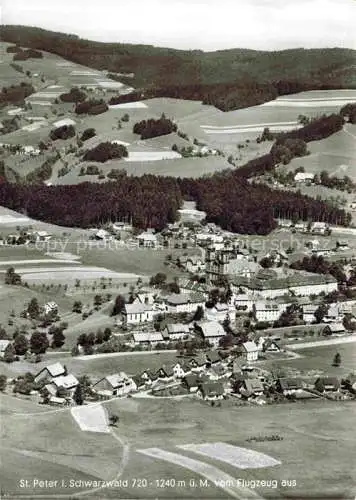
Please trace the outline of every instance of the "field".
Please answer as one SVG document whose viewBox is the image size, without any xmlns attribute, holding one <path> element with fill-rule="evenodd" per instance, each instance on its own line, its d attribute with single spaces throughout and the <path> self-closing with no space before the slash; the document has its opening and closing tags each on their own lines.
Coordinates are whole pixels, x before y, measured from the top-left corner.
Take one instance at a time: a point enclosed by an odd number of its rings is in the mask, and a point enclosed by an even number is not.
<svg viewBox="0 0 356 500">
<path fill-rule="evenodd" d="M 94 498 L 210 498 L 219 499 L 233 497 L 242 500 L 250 498 L 353 498 L 355 492 L 351 463 L 355 442 L 350 430 L 353 426 L 354 408 L 352 403 L 309 402 L 301 405 L 287 405 L 264 407 L 229 407 L 213 408 L 197 401 L 166 401 L 158 403 L 152 399 L 131 401 L 115 400 L 104 404 L 108 411 L 119 415 L 120 420 L 117 428 L 110 434 L 82 432 L 68 410 L 50 410 L 45 413 L 29 403 L 26 409 L 24 403 L 7 396 L 2 396 L 2 414 L 11 418 L 2 418 L 2 443 L 7 453 L 1 473 L 3 493 L 13 495 L 24 494 L 30 496 L 40 494 L 50 499 L 59 493 L 70 496 L 81 491 Z M 81 483 L 80 488 L 70 488 L 69 480 L 87 479 L 109 481 L 117 478 L 123 480 L 98 490 L 95 483 Z M 31 480 L 35 478 L 58 480 L 58 488 L 40 488 Z M 245 440 L 252 436 L 262 436 L 278 434 L 283 440 L 249 443 Z M 254 487 L 253 481 L 269 481 L 269 487 Z M 19 479 L 29 479 L 27 487 L 21 490 Z M 253 461 L 241 463 L 242 458 L 247 456 Z M 203 449 L 204 456 L 196 452 Z M 214 479 L 218 481 L 219 486 L 214 485 Z M 62 487 L 62 478 L 67 487 Z"/>
</svg>

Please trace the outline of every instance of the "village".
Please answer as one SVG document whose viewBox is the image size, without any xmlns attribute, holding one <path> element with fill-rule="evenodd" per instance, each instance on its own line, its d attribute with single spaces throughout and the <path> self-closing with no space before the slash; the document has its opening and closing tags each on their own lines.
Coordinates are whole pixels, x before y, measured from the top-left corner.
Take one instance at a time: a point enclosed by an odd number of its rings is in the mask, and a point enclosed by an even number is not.
<svg viewBox="0 0 356 500">
<path fill-rule="evenodd" d="M 167 254 L 164 268 L 149 279 L 139 279 L 126 290 L 112 278 L 102 278 L 95 284 L 89 279 L 63 286 L 61 293 L 73 298 L 73 311 L 84 320 L 97 311 L 109 309 L 113 327 L 79 334 L 70 356 L 80 359 L 130 354 L 135 352 L 150 356 L 163 352 L 176 353 L 176 358 L 153 369 L 148 368 L 137 373 L 122 371 L 117 357 L 117 371 L 99 378 L 90 371 L 83 377 L 69 371 L 64 363 L 56 362 L 43 365 L 49 359 L 45 347 L 41 354 L 32 349 L 32 338 L 28 338 L 31 349 L 11 357 L 13 342 L 9 339 L 0 340 L 0 355 L 3 361 L 19 363 L 24 359 L 44 366 L 38 372 L 32 371 L 3 381 L 3 389 L 20 397 L 29 397 L 40 403 L 59 406 L 84 404 L 116 397 L 142 397 L 197 398 L 209 402 L 233 400 L 235 404 L 267 404 L 318 398 L 336 400 L 355 399 L 356 375 L 351 372 L 338 377 L 330 373 L 292 371 L 288 374 L 278 367 L 278 361 L 292 359 L 299 356 L 295 349 L 299 345 L 335 343 L 335 355 L 329 366 L 341 366 L 341 357 L 337 350 L 337 342 L 353 341 L 356 327 L 356 299 L 353 280 L 354 274 L 352 251 L 345 241 L 330 242 L 331 229 L 320 223 L 315 223 L 306 230 L 308 238 L 300 249 L 271 250 L 238 241 L 236 237 L 212 224 L 202 224 L 202 213 L 191 207 L 181 209 L 181 220 L 158 233 L 148 231 L 134 235 L 130 223 L 114 223 L 111 227 L 92 229 L 87 232 L 89 242 L 113 241 L 115 232 L 120 235 L 118 241 L 127 246 L 134 245 L 148 256 L 159 249 L 181 248 L 177 257 Z M 54 300 L 37 306 L 37 315 L 32 314 L 31 304 L 20 315 L 32 319 L 32 328 L 53 340 L 50 349 L 56 351 L 64 342 L 66 327 L 58 305 Z M 329 248 L 338 257 L 330 272 L 309 272 L 292 265 L 295 254 L 319 265 L 323 264 L 325 252 L 320 253 L 320 248 Z M 53 241 L 53 236 L 46 231 L 28 231 L 17 228 L 27 247 Z M 20 286 L 24 286 L 20 275 L 8 268 L 7 279 L 13 284 L 19 279 Z M 77 297 L 84 295 L 93 299 L 93 305 L 88 310 Z M 292 236 L 297 226 L 280 223 L 281 230 Z M 29 289 L 44 286 L 40 281 L 25 284 Z M 2 243 L 18 245 L 15 234 Z M 167 273 L 176 270 L 181 273 L 169 282 Z M 121 240 L 122 233 L 130 236 Z"/>
</svg>

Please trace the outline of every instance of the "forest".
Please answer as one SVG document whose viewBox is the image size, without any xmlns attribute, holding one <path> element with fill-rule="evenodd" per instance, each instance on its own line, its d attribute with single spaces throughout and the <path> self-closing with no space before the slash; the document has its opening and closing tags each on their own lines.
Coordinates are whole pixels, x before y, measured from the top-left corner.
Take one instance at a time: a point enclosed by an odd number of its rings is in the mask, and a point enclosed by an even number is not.
<svg viewBox="0 0 356 500">
<path fill-rule="evenodd" d="M 133 133 L 140 135 L 142 140 L 147 139 L 153 138 L 159 136 L 166 135 L 177 131 L 177 125 L 169 119 L 163 115 L 158 119 L 153 119 L 143 120 L 134 124 L 133 129 Z"/>
<path fill-rule="evenodd" d="M 96 115 L 101 114 L 105 112 L 109 109 L 107 104 L 106 103 L 103 99 L 90 99 L 90 100 L 76 103 L 75 112 L 77 114 L 83 114 Z"/>
<path fill-rule="evenodd" d="M 19 83 L 21 84 L 16 85 L 12 85 L 8 87 L 3 87 L 0 93 L 0 108 L 10 104 L 22 104 L 25 98 L 35 92 L 34 88 L 31 84 L 24 82 Z"/>
<path fill-rule="evenodd" d="M 124 145 L 108 142 L 102 142 L 94 148 L 89 150 L 85 153 L 83 157 L 83 161 L 95 161 L 103 163 L 111 159 L 120 159 L 128 156 L 128 151 Z"/>
<path fill-rule="evenodd" d="M 355 51 L 348 49 L 293 49 L 273 52 L 273 58 L 270 52 L 244 49 L 234 49 L 211 52 L 180 50 L 141 45 L 99 42 L 81 39 L 75 35 L 58 33 L 32 27 L 4 25 L 1 31 L 1 40 L 30 48 L 48 51 L 69 60 L 89 67 L 114 73 L 134 73 L 129 84 L 140 89 L 139 95 L 155 97 L 160 96 L 199 100 L 223 110 L 229 110 L 255 105 L 273 99 L 277 96 L 307 90 L 346 88 L 356 88 L 356 79 L 354 69 Z M 138 96 L 131 96 L 124 99 L 132 99 Z"/>
<path fill-rule="evenodd" d="M 67 102 L 76 103 L 85 101 L 87 97 L 87 94 L 83 91 L 78 88 L 79 87 L 75 87 L 71 88 L 70 92 L 61 94 L 59 97 L 62 102 Z"/>
<path fill-rule="evenodd" d="M 72 125 L 64 125 L 54 129 L 50 132 L 50 139 L 54 141 L 58 139 L 65 140 L 76 136 L 75 127 Z"/>
</svg>

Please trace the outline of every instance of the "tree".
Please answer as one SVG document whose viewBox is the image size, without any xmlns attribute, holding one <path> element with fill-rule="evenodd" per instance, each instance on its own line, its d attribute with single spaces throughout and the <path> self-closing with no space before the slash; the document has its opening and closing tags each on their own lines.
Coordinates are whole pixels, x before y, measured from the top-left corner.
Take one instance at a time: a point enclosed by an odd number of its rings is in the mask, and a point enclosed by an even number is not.
<svg viewBox="0 0 356 500">
<path fill-rule="evenodd" d="M 81 301 L 75 301 L 72 307 L 72 312 L 73 312 L 81 314 L 82 312 L 83 305 Z"/>
<path fill-rule="evenodd" d="M 339 352 L 337 352 L 334 357 L 333 362 L 333 366 L 338 367 L 340 366 L 341 362 L 341 356 Z"/>
<path fill-rule="evenodd" d="M 14 342 L 14 348 L 17 355 L 22 355 L 26 354 L 27 351 L 29 346 L 28 341 L 25 335 L 23 334 L 19 334 L 15 337 Z"/>
<path fill-rule="evenodd" d="M 112 426 L 116 426 L 119 421 L 119 417 L 116 415 L 110 415 L 109 419 L 111 427 Z"/>
<path fill-rule="evenodd" d="M 314 313 L 315 318 L 317 323 L 321 323 L 322 319 L 325 317 L 328 312 L 329 307 L 325 304 L 321 304 L 316 310 Z"/>
<path fill-rule="evenodd" d="M 63 333 L 62 329 L 58 328 L 57 328 L 52 337 L 52 342 L 51 346 L 54 348 L 59 348 L 63 346 L 65 342 L 65 336 Z"/>
<path fill-rule="evenodd" d="M 42 332 L 40 332 L 34 331 L 30 339 L 31 352 L 37 354 L 41 354 L 45 353 L 49 346 L 49 341 L 48 341 L 46 333 Z"/>
<path fill-rule="evenodd" d="M 193 321 L 201 321 L 204 317 L 204 311 L 203 307 L 199 305 L 196 310 L 193 319 Z"/>
<path fill-rule="evenodd" d="M 76 388 L 73 395 L 73 399 L 77 405 L 82 405 L 84 401 L 83 392 L 83 390 L 80 384 L 76 386 Z"/>
<path fill-rule="evenodd" d="M 101 295 L 95 295 L 94 300 L 94 304 L 95 308 L 99 309 L 98 308 L 102 305 L 103 300 Z"/>
<path fill-rule="evenodd" d="M 4 351 L 4 353 L 3 358 L 5 362 L 10 363 L 14 362 L 16 359 L 16 353 L 14 347 L 12 343 L 8 344 Z"/>
<path fill-rule="evenodd" d="M 125 299 L 121 296 L 123 295 L 118 295 L 115 300 L 114 306 L 112 311 L 111 316 L 115 316 L 119 314 L 124 310 L 125 306 Z"/>
<path fill-rule="evenodd" d="M 93 128 L 89 128 L 84 130 L 81 136 L 81 141 L 85 141 L 95 136 L 96 134 L 96 130 Z"/>
<path fill-rule="evenodd" d="M 40 314 L 40 307 L 36 298 L 32 298 L 27 308 L 27 312 L 31 319 L 38 319 L 38 318 Z"/>
<path fill-rule="evenodd" d="M 158 273 L 150 278 L 150 283 L 149 281 L 150 286 L 162 286 L 166 281 L 167 277 L 165 273 L 159 272 Z"/>
<path fill-rule="evenodd" d="M 95 344 L 95 340 L 96 338 L 95 333 L 92 332 L 87 335 L 87 343 L 85 344 L 93 346 Z"/>
<path fill-rule="evenodd" d="M 80 376 L 78 379 L 79 384 L 82 390 L 82 394 L 84 398 L 91 395 L 92 393 L 92 388 L 91 390 L 92 384 L 92 382 L 89 376 L 84 374 L 85 375 Z"/>
<path fill-rule="evenodd" d="M 79 335 L 77 339 L 77 344 L 83 346 L 83 347 L 88 344 L 87 334 L 83 333 Z"/>
<path fill-rule="evenodd" d="M 105 342 L 109 340 L 112 334 L 111 329 L 108 327 L 107 326 L 104 330 L 104 337 L 103 339 Z"/>
<path fill-rule="evenodd" d="M 0 377 L 0 392 L 4 392 L 6 388 L 7 382 L 7 377 L 5 375 L 1 374 Z"/>
<path fill-rule="evenodd" d="M 104 332 L 100 329 L 96 332 L 96 336 L 95 343 L 98 344 L 102 344 L 104 341 Z"/>
<path fill-rule="evenodd" d="M 15 271 L 13 267 L 11 267 L 7 269 L 5 277 L 5 284 L 12 285 L 21 285 L 21 277 L 19 274 L 15 273 Z"/>
</svg>

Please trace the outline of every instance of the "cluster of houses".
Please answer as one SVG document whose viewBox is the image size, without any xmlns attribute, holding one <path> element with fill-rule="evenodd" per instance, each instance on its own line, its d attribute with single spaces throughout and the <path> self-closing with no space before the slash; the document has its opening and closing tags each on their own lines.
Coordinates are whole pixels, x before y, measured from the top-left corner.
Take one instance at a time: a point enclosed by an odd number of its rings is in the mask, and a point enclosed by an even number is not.
<svg viewBox="0 0 356 500">
<path fill-rule="evenodd" d="M 52 237 L 52 235 L 46 231 L 42 230 L 28 231 L 22 230 L 12 234 L 4 235 L 0 240 L 0 245 L 23 245 L 36 244 L 36 243 L 49 241 Z"/>
<path fill-rule="evenodd" d="M 320 397 L 327 397 L 333 399 L 343 399 L 356 394 L 356 374 L 351 374 L 341 380 L 333 376 L 303 377 L 277 377 L 271 372 L 258 368 L 254 363 L 260 349 L 274 349 L 272 342 L 266 341 L 259 346 L 249 341 L 236 350 L 228 352 L 224 351 L 212 350 L 162 366 L 155 370 L 146 370 L 134 376 L 130 376 L 121 371 L 106 376 L 92 382 L 90 388 L 90 399 L 97 400 L 115 397 L 125 397 L 142 391 L 159 396 L 161 390 L 180 387 L 181 395 L 193 395 L 203 400 L 212 401 L 234 397 L 262 404 L 282 398 L 305 399 Z M 42 395 L 46 392 L 46 403 L 54 405 L 74 404 L 73 400 L 74 392 L 80 383 L 74 375 L 69 373 L 61 363 L 56 362 L 43 368 L 34 376 L 34 383 L 38 390 Z"/>
</svg>

